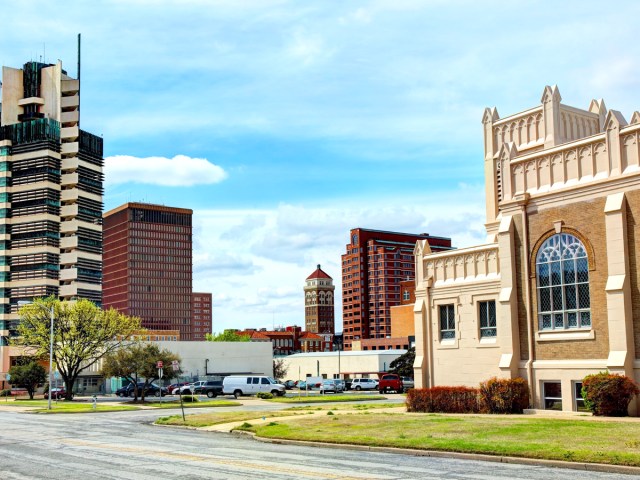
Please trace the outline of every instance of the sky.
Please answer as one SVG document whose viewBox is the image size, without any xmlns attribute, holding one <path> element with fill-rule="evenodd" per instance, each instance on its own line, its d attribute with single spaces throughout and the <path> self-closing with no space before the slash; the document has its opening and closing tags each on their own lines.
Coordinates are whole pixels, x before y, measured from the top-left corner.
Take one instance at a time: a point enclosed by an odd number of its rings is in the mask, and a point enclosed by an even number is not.
<svg viewBox="0 0 640 480">
<path fill-rule="evenodd" d="M 496 107 L 502 118 L 538 105 L 545 85 L 558 84 L 564 104 L 587 109 L 592 98 L 605 98 L 606 106 L 621 111 L 628 121 L 640 105 L 640 45 L 636 36 L 640 2 L 550 1 L 362 0 L 191 0 L 21 1 L 4 10 L 0 39 L 0 64 L 18 68 L 28 60 L 61 61 L 71 76 L 77 76 L 77 32 L 82 34 L 81 128 L 105 138 L 105 211 L 132 200 L 194 209 L 193 290 L 213 293 L 213 329 L 304 325 L 304 281 L 320 263 L 336 284 L 336 328 L 341 331 L 341 258 L 353 227 L 448 236 L 458 248 L 485 242 L 482 116 L 485 107 Z"/>
</svg>

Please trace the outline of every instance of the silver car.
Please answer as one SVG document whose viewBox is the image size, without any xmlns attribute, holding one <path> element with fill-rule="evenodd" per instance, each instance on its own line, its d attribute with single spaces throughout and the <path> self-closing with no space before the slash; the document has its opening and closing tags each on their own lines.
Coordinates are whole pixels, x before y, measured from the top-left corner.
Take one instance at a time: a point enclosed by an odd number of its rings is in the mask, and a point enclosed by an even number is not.
<svg viewBox="0 0 640 480">
<path fill-rule="evenodd" d="M 402 377 L 402 380 L 405 391 L 407 389 L 415 388 L 415 384 L 414 379 L 413 379 L 409 377 Z"/>
<path fill-rule="evenodd" d="M 377 390 L 378 383 L 376 380 L 367 378 L 353 378 L 351 385 L 351 389 L 356 391 L 365 390 Z"/>
<path fill-rule="evenodd" d="M 329 380 L 324 380 L 319 388 L 323 392 L 329 392 L 338 393 L 344 391 L 344 385 L 339 382 L 335 380 Z"/>
</svg>

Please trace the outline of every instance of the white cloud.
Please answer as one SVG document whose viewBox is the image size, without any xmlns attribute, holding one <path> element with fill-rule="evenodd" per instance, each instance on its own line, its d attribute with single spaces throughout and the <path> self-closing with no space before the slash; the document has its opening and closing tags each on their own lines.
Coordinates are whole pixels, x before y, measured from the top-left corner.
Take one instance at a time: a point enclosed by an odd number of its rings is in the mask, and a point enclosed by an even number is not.
<svg viewBox="0 0 640 480">
<path fill-rule="evenodd" d="M 388 199 L 365 203 L 349 202 L 344 199 L 321 206 L 307 206 L 282 204 L 272 209 L 252 210 L 194 210 L 194 290 L 213 292 L 214 331 L 235 327 L 257 327 L 263 325 L 304 325 L 304 281 L 315 269 L 318 263 L 333 278 L 336 289 L 336 322 L 339 331 L 341 322 L 341 256 L 349 239 L 349 229 L 358 227 L 414 233 L 427 232 L 436 236 L 452 237 L 454 246 L 461 247 L 485 243 L 483 185 L 460 185 L 452 192 L 426 194 L 419 198 L 396 197 L 391 207 Z"/>
<path fill-rule="evenodd" d="M 140 183 L 163 186 L 178 187 L 218 183 L 224 180 L 227 175 L 223 168 L 214 164 L 203 158 L 193 158 L 183 155 L 177 155 L 172 158 L 158 157 L 150 157 L 142 158 L 125 155 L 118 155 L 105 158 L 105 175 L 107 184 Z"/>
<path fill-rule="evenodd" d="M 219 254 L 212 254 L 208 253 L 196 253 L 193 257 L 193 271 L 195 275 L 209 276 L 213 277 L 245 275 L 251 275 L 263 269 L 254 263 L 252 259 L 245 256 L 241 256 L 230 252 Z"/>
</svg>

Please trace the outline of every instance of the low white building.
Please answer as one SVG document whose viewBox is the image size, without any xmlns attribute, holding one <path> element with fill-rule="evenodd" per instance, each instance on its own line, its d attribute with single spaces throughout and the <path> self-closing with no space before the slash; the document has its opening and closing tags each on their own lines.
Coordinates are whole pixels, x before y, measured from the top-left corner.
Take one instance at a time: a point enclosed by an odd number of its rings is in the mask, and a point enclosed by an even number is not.
<svg viewBox="0 0 640 480">
<path fill-rule="evenodd" d="M 220 342 L 198 341 L 168 341 L 166 342 L 156 342 L 161 349 L 166 349 L 178 354 L 181 358 L 182 377 L 190 379 L 201 378 L 212 376 L 224 376 L 232 374 L 244 374 L 273 375 L 273 355 L 271 343 L 253 342 Z"/>
<path fill-rule="evenodd" d="M 399 349 L 397 350 L 365 351 L 345 351 L 300 353 L 281 358 L 288 369 L 285 379 L 299 380 L 311 376 L 320 376 L 324 378 L 377 378 L 377 373 L 389 370 L 390 363 L 408 351 Z"/>
</svg>

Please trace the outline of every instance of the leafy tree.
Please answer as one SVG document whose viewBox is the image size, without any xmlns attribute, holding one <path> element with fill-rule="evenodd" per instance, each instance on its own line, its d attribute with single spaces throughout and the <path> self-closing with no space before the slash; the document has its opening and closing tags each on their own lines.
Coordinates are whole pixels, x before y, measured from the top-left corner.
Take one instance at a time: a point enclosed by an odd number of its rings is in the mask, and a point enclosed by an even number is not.
<svg viewBox="0 0 640 480">
<path fill-rule="evenodd" d="M 181 372 L 170 368 L 172 361 L 180 361 L 180 357 L 167 349 L 160 350 L 159 346 L 154 343 L 147 343 L 133 342 L 120 348 L 104 357 L 102 367 L 102 374 L 106 377 L 123 377 L 134 384 L 134 401 L 137 401 L 138 394 L 144 403 L 145 392 L 148 386 L 155 380 L 159 378 L 156 366 L 158 361 L 162 361 L 165 366 L 163 370 L 163 378 L 170 379 L 178 376 Z M 138 381 L 142 378 L 146 379 L 142 391 L 138 393 Z"/>
<path fill-rule="evenodd" d="M 46 376 L 46 370 L 34 360 L 32 360 L 27 363 L 22 365 L 17 365 L 10 368 L 9 373 L 11 376 L 11 383 L 26 388 L 30 398 L 33 399 L 37 387 L 45 382 Z"/>
<path fill-rule="evenodd" d="M 217 342 L 246 342 L 250 341 L 250 336 L 245 334 L 246 335 L 240 335 L 235 330 L 228 329 L 220 333 L 206 334 L 204 338 L 208 341 Z"/>
<path fill-rule="evenodd" d="M 115 351 L 135 333 L 141 329 L 139 318 L 126 316 L 113 309 L 106 311 L 101 309 L 89 300 L 82 299 L 72 302 L 65 302 L 52 297 L 33 300 L 32 304 L 25 305 L 19 310 L 20 320 L 18 328 L 18 337 L 13 343 L 33 347 L 37 356 L 48 357 L 50 346 L 50 314 L 52 307 L 54 314 L 54 331 L 53 360 L 65 384 L 66 400 L 71 400 L 73 386 L 79 374 L 96 363 L 102 357 Z"/>
<path fill-rule="evenodd" d="M 397 374 L 403 377 L 413 377 L 414 371 L 413 367 L 415 359 L 415 347 L 411 347 L 407 352 L 396 359 L 389 364 L 389 372 Z"/>
<path fill-rule="evenodd" d="M 281 380 L 287 375 L 288 367 L 285 363 L 283 359 L 273 359 L 273 378 Z"/>
</svg>

